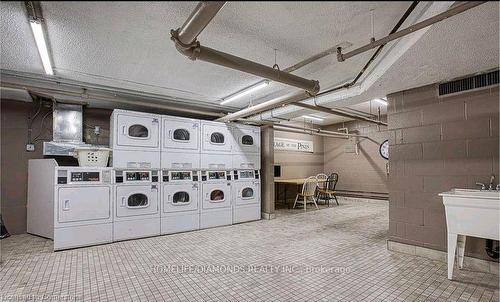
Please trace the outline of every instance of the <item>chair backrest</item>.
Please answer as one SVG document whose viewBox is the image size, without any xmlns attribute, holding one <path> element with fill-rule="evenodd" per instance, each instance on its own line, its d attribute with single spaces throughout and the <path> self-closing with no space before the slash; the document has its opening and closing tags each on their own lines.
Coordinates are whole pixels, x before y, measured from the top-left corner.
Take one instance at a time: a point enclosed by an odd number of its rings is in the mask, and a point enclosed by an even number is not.
<svg viewBox="0 0 500 302">
<path fill-rule="evenodd" d="M 302 190 L 302 194 L 307 195 L 314 195 L 316 190 L 317 184 L 317 180 L 316 176 L 309 176 L 305 181 Z"/>
<path fill-rule="evenodd" d="M 327 180 L 326 188 L 329 190 L 334 191 L 336 187 L 336 185 L 338 181 L 339 175 L 336 173 L 331 173 Z"/>
<path fill-rule="evenodd" d="M 328 176 L 326 174 L 322 173 L 318 174 L 316 176 L 318 182 L 317 185 L 318 188 L 322 189 L 326 188 L 326 182 L 328 178 Z"/>
</svg>

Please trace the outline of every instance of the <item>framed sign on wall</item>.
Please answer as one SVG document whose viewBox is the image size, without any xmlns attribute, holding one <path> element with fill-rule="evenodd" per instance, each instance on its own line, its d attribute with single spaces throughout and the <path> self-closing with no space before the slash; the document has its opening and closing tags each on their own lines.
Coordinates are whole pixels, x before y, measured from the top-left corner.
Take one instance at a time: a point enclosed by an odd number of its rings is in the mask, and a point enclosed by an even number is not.
<svg viewBox="0 0 500 302">
<path fill-rule="evenodd" d="M 293 139 L 277 138 L 275 136 L 274 141 L 274 150 L 277 151 L 291 151 L 302 152 L 313 153 L 314 151 L 313 145 L 313 141 L 297 140 Z"/>
</svg>

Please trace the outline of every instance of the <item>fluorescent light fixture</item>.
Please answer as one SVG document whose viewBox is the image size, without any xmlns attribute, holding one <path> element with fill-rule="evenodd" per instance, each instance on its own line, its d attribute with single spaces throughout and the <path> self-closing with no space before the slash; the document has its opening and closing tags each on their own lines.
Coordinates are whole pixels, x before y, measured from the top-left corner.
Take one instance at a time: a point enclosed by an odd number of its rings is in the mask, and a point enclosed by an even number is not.
<svg viewBox="0 0 500 302">
<path fill-rule="evenodd" d="M 389 105 L 388 104 L 387 100 L 382 98 L 377 98 L 372 100 L 374 101 L 381 104 L 385 106 Z"/>
<path fill-rule="evenodd" d="M 306 115 L 302 115 L 303 118 L 314 120 L 318 121 L 322 121 L 325 119 L 321 118 L 314 116 Z"/>
<path fill-rule="evenodd" d="M 53 71 L 47 46 L 41 22 L 37 20 L 30 20 L 31 27 L 35 40 L 42 62 L 46 75 L 53 75 Z"/>
<path fill-rule="evenodd" d="M 265 80 L 267 81 L 260 82 L 253 86 L 251 86 L 232 95 L 224 99 L 224 100 L 219 104 L 224 105 L 235 100 L 251 93 L 255 91 L 263 88 L 269 85 L 269 81 Z"/>
</svg>

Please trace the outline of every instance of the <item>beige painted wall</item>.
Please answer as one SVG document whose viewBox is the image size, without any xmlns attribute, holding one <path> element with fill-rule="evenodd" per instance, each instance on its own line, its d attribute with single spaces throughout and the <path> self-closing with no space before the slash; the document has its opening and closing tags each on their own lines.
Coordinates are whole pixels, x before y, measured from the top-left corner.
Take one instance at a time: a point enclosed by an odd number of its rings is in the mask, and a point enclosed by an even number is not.
<svg viewBox="0 0 500 302">
<path fill-rule="evenodd" d="M 274 130 L 274 137 L 314 141 L 313 142 L 313 153 L 286 151 L 274 151 L 274 162 L 281 165 L 281 179 L 300 178 L 306 178 L 313 175 L 317 175 L 319 173 L 323 173 L 324 168 L 323 149 L 323 137 L 304 134 L 284 132 Z"/>
<path fill-rule="evenodd" d="M 436 85 L 431 85 L 389 95 L 388 119 L 389 129 L 392 133 L 390 141 L 390 174 L 389 189 L 390 193 L 389 230 L 391 240 L 445 251 L 447 245 L 445 210 L 438 193 L 455 188 L 477 188 L 475 182 L 489 183 L 489 178 L 492 173 L 496 175 L 498 182 L 499 166 L 499 96 L 498 86 L 444 97 L 438 97 Z M 484 239 L 467 240 L 466 253 L 473 257 L 487 258 L 484 249 Z"/>
<path fill-rule="evenodd" d="M 33 108 L 31 103 L 8 101 L 2 100 L 1 103 L 1 168 L 1 213 L 8 231 L 12 234 L 20 234 L 26 232 L 26 208 L 28 160 L 35 158 L 43 158 L 42 151 L 42 141 L 37 142 L 35 152 L 29 152 L 25 151 L 27 141 L 28 125 L 28 117 L 32 112 Z M 84 123 L 89 126 L 94 125 L 98 125 L 102 127 L 102 133 L 99 143 L 107 145 L 109 142 L 109 119 L 111 112 L 110 110 L 95 109 L 86 109 L 84 112 Z M 43 134 L 41 137 L 50 140 L 52 135 L 52 119 L 50 114 L 45 120 Z M 50 109 L 44 108 L 42 112 L 35 121 L 33 127 L 33 132 L 36 136 L 40 129 L 41 117 Z M 86 128 L 83 133 L 87 141 L 94 143 L 94 141 L 89 141 L 91 130 Z"/>
</svg>

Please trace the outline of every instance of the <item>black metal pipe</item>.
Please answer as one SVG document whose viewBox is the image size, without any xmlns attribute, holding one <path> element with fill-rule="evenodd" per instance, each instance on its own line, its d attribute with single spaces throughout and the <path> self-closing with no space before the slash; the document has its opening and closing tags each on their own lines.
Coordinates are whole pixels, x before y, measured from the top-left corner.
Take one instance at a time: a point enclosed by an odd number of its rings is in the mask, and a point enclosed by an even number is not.
<svg viewBox="0 0 500 302">
<path fill-rule="evenodd" d="M 385 45 L 386 44 L 379 46 L 375 52 L 361 70 L 354 79 L 354 80 L 349 83 L 326 90 L 321 92 L 316 95 L 319 96 L 335 91 L 348 88 L 356 84 L 359 79 L 364 73 L 379 54 Z M 408 8 L 389 34 L 392 34 L 396 32 L 406 20 L 413 11 L 419 2 L 420 1 L 413 1 L 409 8 Z M 342 49 L 338 48 L 338 52 Z"/>
</svg>

